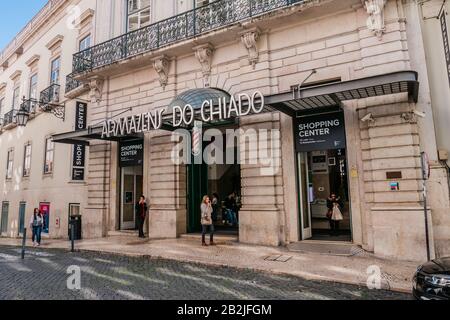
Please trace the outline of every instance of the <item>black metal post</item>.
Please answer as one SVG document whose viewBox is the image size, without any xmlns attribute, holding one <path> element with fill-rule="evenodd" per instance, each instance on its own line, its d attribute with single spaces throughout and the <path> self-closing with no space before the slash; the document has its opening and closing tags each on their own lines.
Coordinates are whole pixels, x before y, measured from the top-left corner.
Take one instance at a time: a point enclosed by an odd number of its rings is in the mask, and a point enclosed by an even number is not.
<svg viewBox="0 0 450 320">
<path fill-rule="evenodd" d="M 71 233 L 71 251 L 73 254 L 75 250 L 74 249 L 74 242 L 75 234 L 74 221 L 73 219 L 70 223 Z"/>
<path fill-rule="evenodd" d="M 25 257 L 25 253 L 26 239 L 27 230 L 28 229 L 24 228 L 23 235 L 22 244 L 21 257 L 22 261 Z"/>
<path fill-rule="evenodd" d="M 423 188 L 424 206 L 425 226 L 426 245 L 427 253 L 427 260 L 429 261 L 431 260 L 430 245 L 429 240 L 429 236 L 428 223 L 429 225 L 428 218 L 427 199 L 427 193 L 425 181 L 424 179 L 423 184 Z"/>
<path fill-rule="evenodd" d="M 426 244 L 427 256 L 427 260 L 430 261 L 431 259 L 430 246 L 429 235 L 429 231 L 428 227 L 429 223 L 428 218 L 427 197 L 427 190 L 426 181 L 428 180 L 429 176 L 429 164 L 427 158 L 426 152 L 422 152 L 421 155 L 422 170 L 423 178 L 423 199 L 424 207 L 425 229 Z"/>
</svg>

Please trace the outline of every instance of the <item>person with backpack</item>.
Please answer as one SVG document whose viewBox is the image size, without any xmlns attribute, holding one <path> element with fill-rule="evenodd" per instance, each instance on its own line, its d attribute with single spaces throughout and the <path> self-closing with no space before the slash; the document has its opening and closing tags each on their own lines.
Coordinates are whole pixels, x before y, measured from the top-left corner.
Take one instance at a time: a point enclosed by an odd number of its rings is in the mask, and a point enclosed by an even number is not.
<svg viewBox="0 0 450 320">
<path fill-rule="evenodd" d="M 38 208 L 35 208 L 30 220 L 30 226 L 32 230 L 32 236 L 33 246 L 40 246 L 41 242 L 41 235 L 44 222 L 44 218 L 42 214 Z"/>
</svg>

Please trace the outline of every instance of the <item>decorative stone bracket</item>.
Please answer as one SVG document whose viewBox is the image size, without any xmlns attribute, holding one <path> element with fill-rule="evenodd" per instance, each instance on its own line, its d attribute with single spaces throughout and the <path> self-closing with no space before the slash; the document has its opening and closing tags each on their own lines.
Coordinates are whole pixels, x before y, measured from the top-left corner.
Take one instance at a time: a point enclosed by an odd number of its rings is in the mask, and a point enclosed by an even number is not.
<svg viewBox="0 0 450 320">
<path fill-rule="evenodd" d="M 385 27 L 384 10 L 387 0 L 362 0 L 364 7 L 369 15 L 369 17 L 367 20 L 367 25 L 368 29 L 372 31 L 380 40 L 385 31 Z"/>
<path fill-rule="evenodd" d="M 257 28 L 253 28 L 255 29 L 248 30 L 240 34 L 242 43 L 244 44 L 248 52 L 248 56 L 249 62 L 253 67 L 254 68 L 259 59 L 259 52 L 257 44 L 257 42 L 259 39 L 261 33 L 259 29 Z"/>
<path fill-rule="evenodd" d="M 89 96 L 90 96 L 91 103 L 98 103 L 101 101 L 102 93 L 103 89 L 104 79 L 100 77 L 94 77 L 89 80 L 89 84 L 90 92 Z"/>
<path fill-rule="evenodd" d="M 167 56 L 163 55 L 155 58 L 152 60 L 153 64 L 153 66 L 159 77 L 159 80 L 162 87 L 165 88 L 168 83 L 168 77 L 170 65 L 170 61 Z"/>
<path fill-rule="evenodd" d="M 209 87 L 209 80 L 211 73 L 211 68 L 212 60 L 214 49 L 212 45 L 208 43 L 207 44 L 201 45 L 193 48 L 196 57 L 200 63 L 202 68 L 202 75 L 203 73 L 205 87 Z"/>
</svg>

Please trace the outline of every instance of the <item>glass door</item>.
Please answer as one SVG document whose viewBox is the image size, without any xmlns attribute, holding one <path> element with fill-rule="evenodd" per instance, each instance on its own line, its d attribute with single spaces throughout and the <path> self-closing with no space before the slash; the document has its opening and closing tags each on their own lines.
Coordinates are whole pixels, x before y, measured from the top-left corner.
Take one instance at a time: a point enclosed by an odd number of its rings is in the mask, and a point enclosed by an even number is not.
<svg viewBox="0 0 450 320">
<path fill-rule="evenodd" d="M 121 188 L 122 192 L 121 199 L 122 197 L 121 206 L 121 230 L 135 230 L 136 228 L 135 205 L 143 192 L 143 180 L 142 167 L 126 167 L 122 169 L 122 184 Z"/>
<path fill-rule="evenodd" d="M 307 155 L 306 153 L 299 153 L 298 156 L 299 187 L 300 218 L 301 231 L 301 240 L 306 240 L 312 238 L 311 212 L 310 203 L 310 186 L 309 171 Z"/>
</svg>

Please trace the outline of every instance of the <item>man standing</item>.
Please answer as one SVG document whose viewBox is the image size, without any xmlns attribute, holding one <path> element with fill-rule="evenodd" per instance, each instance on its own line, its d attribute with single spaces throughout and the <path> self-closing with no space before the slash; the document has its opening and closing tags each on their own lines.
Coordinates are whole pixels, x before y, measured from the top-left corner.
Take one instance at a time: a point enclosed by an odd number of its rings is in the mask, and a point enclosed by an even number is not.
<svg viewBox="0 0 450 320">
<path fill-rule="evenodd" d="M 147 205 L 146 201 L 144 196 L 142 195 L 140 198 L 139 202 L 137 203 L 135 207 L 136 217 L 139 233 L 139 238 L 145 238 L 145 235 L 143 230 L 148 208 Z"/>
</svg>

